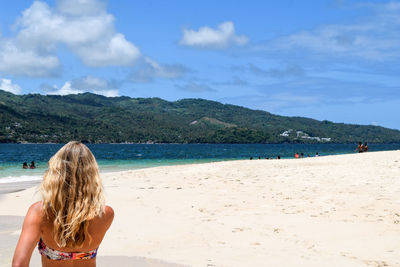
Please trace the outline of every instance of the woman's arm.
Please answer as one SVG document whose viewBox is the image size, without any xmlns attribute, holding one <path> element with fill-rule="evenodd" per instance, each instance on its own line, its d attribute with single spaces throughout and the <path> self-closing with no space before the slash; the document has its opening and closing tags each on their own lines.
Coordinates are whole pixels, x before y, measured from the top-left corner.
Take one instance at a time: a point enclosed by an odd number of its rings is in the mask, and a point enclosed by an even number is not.
<svg viewBox="0 0 400 267">
<path fill-rule="evenodd" d="M 12 264 L 13 267 L 22 267 L 29 266 L 30 259 L 33 251 L 40 237 L 40 231 L 43 215 L 40 201 L 30 206 L 24 221 L 22 231 L 14 253 Z"/>
</svg>

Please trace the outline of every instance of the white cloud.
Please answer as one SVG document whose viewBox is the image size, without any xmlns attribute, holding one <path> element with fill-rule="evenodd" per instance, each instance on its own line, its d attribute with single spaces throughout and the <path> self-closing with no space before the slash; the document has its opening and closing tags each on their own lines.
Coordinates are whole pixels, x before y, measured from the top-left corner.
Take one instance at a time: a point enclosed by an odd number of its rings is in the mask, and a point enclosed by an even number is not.
<svg viewBox="0 0 400 267">
<path fill-rule="evenodd" d="M 68 81 L 59 89 L 55 86 L 42 85 L 42 89 L 44 89 L 50 95 L 60 95 L 77 94 L 87 92 L 91 92 L 96 94 L 103 95 L 109 97 L 114 97 L 119 95 L 118 89 L 116 84 L 96 77 L 91 76 L 87 76 L 81 78 Z"/>
<path fill-rule="evenodd" d="M 15 75 L 34 77 L 50 77 L 59 76 L 63 69 L 57 53 L 60 45 L 77 55 L 85 65 L 92 67 L 125 66 L 133 68 L 132 80 L 149 82 L 157 78 L 171 79 L 181 77 L 187 70 L 184 66 L 176 64 L 160 64 L 150 58 L 142 56 L 140 49 L 127 40 L 124 35 L 115 30 L 115 18 L 106 11 L 106 0 L 57 0 L 55 8 L 42 1 L 36 1 L 28 8 L 24 10 L 14 26 L 15 36 L 7 38 L 0 36 L 0 72 Z M 115 96 L 119 91 L 101 91 L 102 94 L 110 93 Z"/>
<path fill-rule="evenodd" d="M 110 82 L 106 80 L 95 77 L 89 75 L 85 77 L 73 80 L 71 82 L 73 88 L 77 88 L 84 91 L 91 92 L 109 97 L 114 97 L 119 95 L 118 90 L 118 85 L 114 82 Z"/>
<path fill-rule="evenodd" d="M 21 87 L 19 85 L 15 84 L 14 85 L 10 79 L 4 79 L 4 78 L 0 80 L 0 90 L 2 90 L 10 92 L 14 94 L 20 94 L 21 92 Z"/>
<path fill-rule="evenodd" d="M 181 45 L 191 46 L 203 48 L 225 48 L 231 45 L 244 45 L 248 43 L 248 37 L 244 35 L 236 35 L 234 26 L 233 22 L 228 21 L 221 24 L 215 29 L 208 27 L 202 27 L 197 31 L 190 29 L 183 29 L 183 36 L 180 42 Z"/>
<path fill-rule="evenodd" d="M 95 67 L 100 66 L 129 66 L 136 60 L 140 57 L 140 52 L 138 48 L 126 40 L 122 34 L 116 34 L 110 39 L 112 40 L 100 41 L 97 43 L 88 44 L 87 46 L 78 46 L 74 48 L 76 52 L 81 58 L 86 65 Z"/>
<path fill-rule="evenodd" d="M 108 97 L 115 97 L 119 96 L 119 94 L 118 90 L 94 90 L 93 93 L 95 94 L 102 95 Z"/>
<path fill-rule="evenodd" d="M 82 90 L 78 90 L 74 88 L 71 87 L 71 82 L 66 82 L 60 89 L 55 91 L 49 92 L 46 94 L 51 95 L 63 95 L 76 94 L 83 93 L 83 91 Z"/>
<path fill-rule="evenodd" d="M 61 65 L 59 60 L 57 56 L 49 54 L 41 54 L 37 51 L 22 48 L 17 46 L 15 42 L 11 40 L 0 40 L 0 72 L 16 75 L 39 77 L 44 76 L 56 76 L 60 73 L 61 69 Z"/>
<path fill-rule="evenodd" d="M 72 82 L 73 82 L 74 87 L 83 89 L 83 90 L 100 89 L 104 89 L 109 87 L 109 83 L 105 80 L 95 77 L 89 75 L 85 77 L 73 80 Z"/>
<path fill-rule="evenodd" d="M 311 31 L 303 31 L 279 38 L 270 42 L 267 46 L 262 46 L 255 49 L 268 50 L 289 50 L 299 52 L 299 49 L 305 49 L 319 54 L 323 53 L 332 56 L 355 57 L 370 60 L 394 60 L 400 58 L 400 37 L 397 30 L 400 26 L 400 7 L 399 3 L 389 3 L 384 5 L 372 5 L 371 7 L 375 10 L 375 14 L 368 18 L 347 24 L 334 24 L 321 26 Z"/>
<path fill-rule="evenodd" d="M 185 66 L 177 64 L 160 64 L 149 58 L 145 57 L 143 61 L 134 68 L 131 76 L 131 80 L 135 82 L 150 82 L 157 78 L 173 79 L 181 77 L 189 70 Z"/>
<path fill-rule="evenodd" d="M 141 55 L 139 49 L 127 40 L 123 34 L 117 32 L 115 28 L 114 17 L 106 12 L 104 1 L 94 0 L 59 0 L 56 8 L 52 8 L 45 2 L 36 1 L 22 13 L 16 24 L 16 36 L 12 38 L 0 38 L 0 71 L 15 74 L 30 76 L 52 76 L 58 73 L 60 63 L 57 54 L 57 48 L 61 44 L 69 48 L 73 53 L 77 54 L 86 65 L 95 67 L 100 66 L 123 66 L 132 65 Z"/>
</svg>

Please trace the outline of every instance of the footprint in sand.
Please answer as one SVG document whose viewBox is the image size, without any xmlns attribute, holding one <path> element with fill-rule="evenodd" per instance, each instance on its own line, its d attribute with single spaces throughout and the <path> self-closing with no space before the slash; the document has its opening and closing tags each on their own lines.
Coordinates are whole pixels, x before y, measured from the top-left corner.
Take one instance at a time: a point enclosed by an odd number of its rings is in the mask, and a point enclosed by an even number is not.
<svg viewBox="0 0 400 267">
<path fill-rule="evenodd" d="M 390 266 L 384 261 L 380 261 L 368 260 L 364 260 L 363 262 L 368 265 L 370 266 L 379 267 Z"/>
</svg>

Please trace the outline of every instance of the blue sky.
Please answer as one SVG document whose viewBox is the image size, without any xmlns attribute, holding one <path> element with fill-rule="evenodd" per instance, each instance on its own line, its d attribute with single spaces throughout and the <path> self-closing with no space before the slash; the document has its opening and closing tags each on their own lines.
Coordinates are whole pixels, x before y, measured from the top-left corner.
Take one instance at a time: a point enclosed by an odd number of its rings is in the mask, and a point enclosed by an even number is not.
<svg viewBox="0 0 400 267">
<path fill-rule="evenodd" d="M 289 1 L 223 1 L 184 1 L 76 0 L 34 1 L 20 0 L 16 1 L 3 1 L 0 5 L 0 89 L 19 94 L 35 93 L 46 94 L 62 94 L 91 92 L 108 96 L 159 97 L 168 100 L 187 98 L 202 98 L 264 110 L 280 115 L 301 116 L 338 122 L 379 125 L 400 130 L 400 121 L 397 114 L 400 106 L 400 1 Z"/>
</svg>

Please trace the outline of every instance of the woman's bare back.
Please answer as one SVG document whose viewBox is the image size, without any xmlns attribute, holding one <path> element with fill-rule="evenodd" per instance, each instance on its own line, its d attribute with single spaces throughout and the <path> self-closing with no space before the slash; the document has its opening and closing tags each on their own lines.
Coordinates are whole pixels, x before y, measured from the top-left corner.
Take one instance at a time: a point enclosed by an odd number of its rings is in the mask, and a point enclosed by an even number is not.
<svg viewBox="0 0 400 267">
<path fill-rule="evenodd" d="M 27 214 L 25 221 L 30 220 L 25 223 L 33 225 L 37 224 L 37 228 L 30 228 L 29 231 L 25 231 L 26 239 L 31 240 L 31 246 L 37 247 L 37 243 L 41 237 L 46 246 L 54 250 L 65 252 L 85 252 L 93 250 L 99 247 L 114 218 L 114 212 L 112 208 L 108 206 L 105 207 L 105 212 L 100 218 L 99 216 L 89 221 L 88 231 L 92 239 L 87 238 L 84 242 L 82 247 L 78 248 L 62 248 L 58 246 L 54 239 L 53 232 L 53 224 L 51 218 L 47 218 L 41 206 L 40 201 L 32 205 Z M 45 267 L 92 267 L 96 266 L 96 258 L 87 260 L 86 259 L 78 260 L 53 260 L 49 259 L 44 255 L 42 255 L 42 266 Z M 17 246 L 16 255 L 18 248 L 18 244 Z M 24 251 L 24 248 L 20 249 Z M 39 253 L 36 250 L 35 253 Z"/>
<path fill-rule="evenodd" d="M 60 251 L 65 252 L 85 252 L 93 250 L 98 248 L 104 237 L 106 232 L 110 226 L 114 216 L 114 213 L 112 208 L 106 205 L 105 209 L 105 213 L 100 217 L 96 217 L 89 221 L 88 231 L 92 239 L 87 238 L 83 244 L 82 248 L 62 248 L 58 246 L 54 240 L 52 232 L 53 232 L 53 224 L 51 220 L 44 218 L 43 223 L 41 230 L 41 237 L 43 241 L 49 248 Z M 42 263 L 43 267 L 76 266 L 83 266 L 87 267 L 96 266 L 95 261 L 97 259 L 83 260 L 71 260 L 57 261 L 51 260 L 46 258 L 46 256 L 42 255 Z"/>
</svg>

